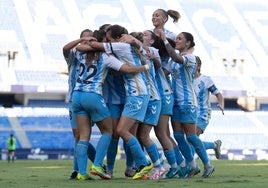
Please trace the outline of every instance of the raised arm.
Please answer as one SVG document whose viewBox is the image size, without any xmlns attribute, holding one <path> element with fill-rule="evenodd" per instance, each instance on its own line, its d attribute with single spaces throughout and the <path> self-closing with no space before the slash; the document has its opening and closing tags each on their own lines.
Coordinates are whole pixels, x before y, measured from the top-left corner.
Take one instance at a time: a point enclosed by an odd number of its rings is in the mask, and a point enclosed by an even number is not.
<svg viewBox="0 0 268 188">
<path fill-rule="evenodd" d="M 103 43 L 99 42 L 96 41 L 96 38 L 92 37 L 90 37 L 87 43 L 79 44 L 76 48 L 78 51 L 83 52 L 98 50 L 102 50 L 102 51 L 104 50 L 104 46 Z"/>
<path fill-rule="evenodd" d="M 183 59 L 181 55 L 177 53 L 173 47 L 171 46 L 166 38 L 166 36 L 163 30 L 159 29 L 158 31 L 160 39 L 161 38 L 165 45 L 165 47 L 169 55 L 173 61 L 181 64 L 183 63 Z"/>
<path fill-rule="evenodd" d="M 79 44 L 85 41 L 89 40 L 89 38 L 87 37 L 83 37 L 81 38 L 70 42 L 65 45 L 64 44 L 63 50 L 63 54 L 65 58 L 68 58 L 69 56 L 70 50 L 77 46 Z"/>
</svg>

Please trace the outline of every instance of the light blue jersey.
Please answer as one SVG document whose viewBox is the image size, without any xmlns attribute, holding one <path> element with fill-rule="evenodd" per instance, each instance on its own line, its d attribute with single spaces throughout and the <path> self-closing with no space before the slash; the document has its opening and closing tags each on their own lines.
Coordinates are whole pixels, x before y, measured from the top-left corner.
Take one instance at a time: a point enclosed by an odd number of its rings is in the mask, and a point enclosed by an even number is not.
<svg viewBox="0 0 268 188">
<path fill-rule="evenodd" d="M 79 72 L 78 76 L 74 90 L 81 91 L 89 92 L 93 92 L 98 94 L 103 95 L 103 87 L 104 81 L 108 72 L 108 68 L 111 68 L 118 71 L 121 67 L 124 64 L 121 62 L 113 56 L 102 52 L 98 60 L 99 61 L 93 61 L 92 63 L 88 63 L 86 60 L 86 53 L 77 52 L 76 55 L 77 60 L 78 58 L 79 64 Z"/>
<path fill-rule="evenodd" d="M 106 102 L 106 103 L 111 104 L 125 104 L 125 90 L 123 77 L 121 73 L 117 71 L 111 69 L 109 70 L 104 83 L 103 91 L 103 95 Z"/>
<path fill-rule="evenodd" d="M 160 58 L 159 53 L 154 51 L 153 53 L 157 58 L 157 54 L 158 54 L 160 63 L 161 63 L 161 67 L 159 67 L 159 68 L 155 70 L 155 78 L 157 85 L 159 93 L 161 97 L 165 95 L 171 94 L 172 92 L 172 90 L 165 74 L 162 68 L 163 64 Z"/>
<path fill-rule="evenodd" d="M 115 54 L 119 60 L 126 64 L 131 65 L 140 66 L 142 65 L 140 60 L 137 54 L 135 53 L 132 45 L 125 43 L 104 43 L 104 46 L 106 53 L 113 54 Z M 124 84 L 126 92 L 126 96 L 134 96 L 145 95 L 149 95 L 150 89 L 150 88 L 148 84 L 147 79 L 143 71 L 142 73 L 134 74 L 123 74 Z"/>
<path fill-rule="evenodd" d="M 172 86 L 174 97 L 174 105 L 189 105 L 198 106 L 196 96 L 193 85 L 194 76 L 196 68 L 196 60 L 194 55 L 192 54 L 187 54 L 181 57 L 183 57 L 183 64 L 181 64 L 177 63 L 172 60 L 171 60 L 166 64 L 164 68 L 171 73 L 172 79 Z"/>
<path fill-rule="evenodd" d="M 169 38 L 173 40 L 174 42 L 176 40 L 177 34 L 175 34 L 175 33 L 164 28 L 164 32 L 167 38 Z"/>
<path fill-rule="evenodd" d="M 164 33 L 166 37 L 173 40 L 174 42 L 176 40 L 177 34 L 165 28 L 164 29 Z M 154 29 L 151 29 L 152 32 L 155 32 Z"/>
<path fill-rule="evenodd" d="M 104 99 L 110 111 L 111 115 L 111 117 L 116 119 L 121 117 L 122 112 L 124 107 L 126 95 L 125 94 L 125 90 L 123 77 L 121 73 L 117 71 L 110 69 L 108 72 L 107 76 L 104 83 L 103 92 Z"/>
<path fill-rule="evenodd" d="M 75 49 L 71 49 L 68 58 L 65 58 L 68 68 L 68 87 L 69 85 L 68 92 L 68 99 L 70 103 L 71 101 L 73 90 L 75 86 L 77 75 L 77 71 L 78 61 L 75 56 L 76 51 Z"/>
<path fill-rule="evenodd" d="M 156 72 L 154 66 L 153 60 L 150 60 L 151 68 L 150 66 L 148 77 L 147 75 L 149 86 L 150 84 L 150 91 L 151 97 L 150 95 L 150 100 L 161 100 L 161 99 L 157 83 L 156 76 Z M 154 55 L 158 60 L 160 63 L 161 61 L 160 57 L 157 50 L 157 49 L 153 47 L 149 47 L 150 53 Z"/>
<path fill-rule="evenodd" d="M 74 48 L 72 49 L 71 49 L 69 53 L 68 58 L 65 57 L 66 62 L 68 67 L 68 96 L 69 106 L 68 104 L 69 110 L 69 116 L 70 122 L 72 129 L 77 129 L 77 125 L 75 116 L 73 113 L 72 103 L 72 99 L 73 89 L 74 89 L 78 73 L 77 69 L 78 65 L 78 61 L 75 57 L 76 49 Z"/>
<path fill-rule="evenodd" d="M 155 78 L 157 85 L 158 90 L 161 100 L 161 110 L 160 114 L 168 115 L 172 115 L 174 100 L 174 99 L 171 87 L 170 88 L 170 83 L 167 78 L 164 72 L 162 67 L 163 65 L 162 61 L 160 59 L 161 65 L 162 66 L 155 70 Z M 157 53 L 158 55 L 158 52 Z"/>
<path fill-rule="evenodd" d="M 161 98 L 158 90 L 157 83 L 155 77 L 155 69 L 154 65 L 153 60 L 151 60 L 147 59 L 151 65 L 150 66 L 149 72 L 145 73 L 148 78 L 149 83 L 150 87 L 150 100 L 147 109 L 145 117 L 143 123 L 151 125 L 156 126 L 158 122 L 160 113 L 161 111 Z M 158 61 L 161 62 L 159 55 L 157 51 L 154 47 L 149 47 L 150 53 L 157 57 L 158 59 Z"/>
<path fill-rule="evenodd" d="M 201 74 L 198 78 L 195 78 L 193 83 L 194 85 L 194 89 L 196 93 L 198 102 L 198 117 L 199 117 L 208 121 L 210 119 L 211 115 L 211 111 L 210 94 L 211 93 L 214 95 L 218 94 L 220 92 L 215 85 L 211 78 L 207 76 Z"/>
</svg>

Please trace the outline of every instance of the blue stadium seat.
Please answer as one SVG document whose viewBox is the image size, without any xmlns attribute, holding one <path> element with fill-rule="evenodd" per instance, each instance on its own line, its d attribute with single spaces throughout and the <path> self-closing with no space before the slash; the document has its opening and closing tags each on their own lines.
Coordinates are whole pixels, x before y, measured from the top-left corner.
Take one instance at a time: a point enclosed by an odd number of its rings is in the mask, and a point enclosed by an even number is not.
<svg viewBox="0 0 268 188">
<path fill-rule="evenodd" d="M 58 130 L 62 129 L 71 128 L 69 118 L 69 116 L 54 116 L 56 117 L 50 116 L 43 116 L 41 117 L 18 117 L 18 119 L 21 125 L 24 129 L 37 129 L 35 130 L 42 129 L 60 129 Z"/>
<path fill-rule="evenodd" d="M 39 85 L 58 86 L 66 86 L 66 88 L 68 83 L 67 79 L 69 78 L 60 76 L 57 72 L 53 71 L 44 71 L 38 70 L 40 71 L 22 70 L 15 70 L 16 77 L 17 81 L 18 84 L 33 85 Z"/>
<path fill-rule="evenodd" d="M 252 33 L 256 38 L 259 44 L 266 53 L 267 55 L 268 53 L 268 47 L 267 49 L 268 44 L 267 40 L 267 36 L 264 34 L 265 30 L 264 28 L 267 28 L 267 21 L 258 15 L 260 15 L 260 13 L 264 13 L 264 15 L 267 11 L 267 7 L 266 7 L 259 3 L 257 3 L 254 1 L 246 3 L 237 1 L 238 2 L 234 2 L 234 5 L 235 7 L 239 12 L 242 17 L 244 22 L 248 25 L 250 30 Z M 268 63 L 264 61 L 262 62 L 258 62 L 261 63 L 266 63 L 264 64 Z M 249 17 L 247 13 L 251 13 Z M 258 14 L 253 14 L 253 13 L 257 13 Z M 260 24 L 262 24 L 263 23 L 262 27 Z"/>
<path fill-rule="evenodd" d="M 1 140 L 0 144 L 0 148 L 6 148 L 6 142 L 8 138 L 10 135 L 11 134 L 13 134 L 15 136 L 16 140 L 16 146 L 17 148 L 21 148 L 21 144 L 20 141 L 16 136 L 15 132 L 12 130 L 7 131 L 3 130 L 0 130 L 0 140 Z"/>
<path fill-rule="evenodd" d="M 68 103 L 65 102 L 65 100 L 44 100 L 30 99 L 28 102 L 28 106 L 31 107 L 47 107 L 62 108 L 68 108 Z"/>
<path fill-rule="evenodd" d="M 206 133 L 201 137 L 203 141 L 212 141 L 212 142 L 219 139 L 222 140 L 222 148 L 225 149 L 266 149 L 268 146 L 268 140 L 266 135 L 259 133 L 217 133 L 209 134 L 211 133 Z M 235 126 L 235 124 L 232 125 Z"/>
<path fill-rule="evenodd" d="M 74 140 L 73 135 L 70 128 L 70 131 L 26 131 L 26 133 L 31 143 L 33 149 L 34 148 L 53 149 L 64 149 L 73 148 L 74 146 Z"/>
<path fill-rule="evenodd" d="M 5 112 L 5 108 L 4 107 L 0 105 L 0 129 L 1 129 L 5 128 L 3 129 L 10 128 L 11 128 L 11 125 Z"/>
<path fill-rule="evenodd" d="M 0 128 L 11 128 L 11 125 L 7 117 L 8 116 L 0 116 Z"/>
<path fill-rule="evenodd" d="M 166 10 L 172 7 L 182 11 L 183 21 L 175 25 L 171 23 L 171 30 L 178 33 L 186 29 L 193 33 L 197 43 L 196 50 L 202 48 L 200 58 L 205 57 L 213 63 L 212 69 L 205 71 L 209 74 L 216 75 L 211 77 L 219 89 L 235 91 L 248 90 L 240 81 L 237 75 L 230 75 L 220 71 L 221 74 L 216 74 L 214 67 L 220 67 L 215 60 L 222 54 L 215 54 L 215 52 L 226 48 L 222 44 L 230 45 L 229 40 L 234 39 L 237 44 L 236 48 L 249 56 L 250 64 L 259 65 L 267 61 L 256 62 L 256 50 L 260 49 L 268 53 L 266 33 L 262 34 L 267 26 L 266 21 L 252 13 L 267 12 L 267 7 L 258 1 L 250 0 L 245 3 L 241 1 L 232 1 L 228 2 L 242 19 L 242 24 L 249 28 L 252 37 L 258 41 L 259 48 L 254 49 L 250 48 L 246 41 L 252 41 L 245 38 L 230 18 L 235 18 L 231 15 L 227 15 L 227 10 L 220 1 L 209 0 L 201 1 L 192 0 L 184 1 L 159 1 L 132 1 L 138 7 L 131 7 L 139 13 L 144 25 L 149 29 L 153 27 L 151 23 L 151 15 L 155 8 L 161 7 Z M 0 10 L 0 31 L 14 32 L 23 51 L 19 52 L 21 60 L 25 63 L 32 62 L 32 59 L 41 59 L 39 55 L 45 60 L 41 67 L 49 66 L 58 68 L 57 62 L 62 63 L 65 70 L 67 66 L 62 55 L 62 48 L 64 44 L 77 37 L 80 31 L 76 29 L 81 26 L 77 21 L 87 16 L 86 11 L 97 5 L 120 9 L 123 7 L 121 0 L 108 1 L 104 0 L 93 1 L 89 4 L 87 0 L 76 0 L 72 1 L 73 8 L 79 10 L 77 14 L 67 10 L 66 1 L 54 0 L 28 0 L 24 2 L 26 6 L 21 7 L 19 1 L 1 0 Z M 68 114 L 68 104 L 63 101 L 51 100 L 30 100 L 27 107 L 20 105 L 12 108 L 31 143 L 33 148 L 73 148 L 73 139 Z M 261 104 L 261 109 L 264 113 L 254 113 L 258 122 L 254 121 L 242 112 L 226 110 L 224 117 L 217 109 L 214 102 L 211 122 L 203 136 L 205 140 L 223 139 L 223 148 L 229 149 L 250 148 L 268 148 L 267 141 L 267 136 L 260 127 L 268 128 L 268 104 Z M 67 94 L 67 76 L 62 77 L 57 71 L 36 70 L 22 70 L 22 66 L 13 70 L 16 80 L 14 84 L 23 85 L 38 85 L 65 88 Z M 124 10 L 117 14 L 109 14 L 109 12 L 97 12 L 90 20 L 90 27 L 94 27 L 101 23 L 117 23 L 126 27 L 130 26 L 135 29 L 137 25 Z M 33 28 L 39 28 L 40 20 L 44 22 L 43 26 L 37 33 L 41 40 L 32 42 L 26 26 L 22 25 L 21 12 L 27 9 Z M 11 132 L 15 132 L 2 108 L 0 114 L 0 140 L 5 140 Z M 268 77 L 259 75 L 257 71 L 249 75 L 242 75 L 253 81 L 256 90 L 268 91 Z M 91 142 L 96 145 L 101 134 L 95 125 L 92 130 Z M 43 11 L 39 14 L 38 9 L 41 5 L 52 7 L 55 11 L 52 16 L 50 12 Z M 5 81 L 5 77 L 0 74 L 0 83 Z M 1 142 L 0 147 L 5 148 L 5 143 Z M 39 62 L 33 62 L 37 67 Z M 17 142 L 20 148 L 20 141 Z M 69 27 L 68 32 L 64 32 Z M 36 50 L 40 54 L 35 54 Z M 21 8 L 25 9 L 16 11 Z"/>
</svg>

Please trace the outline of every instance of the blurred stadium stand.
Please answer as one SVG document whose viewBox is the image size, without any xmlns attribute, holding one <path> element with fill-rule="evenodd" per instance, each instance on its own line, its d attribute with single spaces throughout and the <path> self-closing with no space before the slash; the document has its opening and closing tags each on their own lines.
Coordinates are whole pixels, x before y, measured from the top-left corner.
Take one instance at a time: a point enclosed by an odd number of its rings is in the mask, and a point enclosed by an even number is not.
<svg viewBox="0 0 268 188">
<path fill-rule="evenodd" d="M 173 24 L 170 18 L 167 24 L 167 28 L 175 32 L 188 31 L 194 35 L 196 43 L 195 54 L 201 57 L 203 63 L 202 72 L 211 76 L 224 95 L 226 112 L 223 117 L 217 109 L 213 113 L 210 125 L 203 137 L 206 140 L 222 139 L 224 148 L 228 150 L 251 149 L 262 154 L 259 150 L 264 150 L 268 148 L 268 136 L 265 132 L 268 126 L 268 79 L 267 75 L 268 61 L 268 29 L 267 2 L 260 0 L 229 0 L 225 1 L 205 0 L 200 1 L 194 0 L 181 1 L 159 0 L 152 1 L 148 0 L 116 0 L 112 1 L 98 0 L 87 1 L 83 0 L 0 0 L 0 105 L 0 141 L 0 148 L 5 148 L 5 140 L 12 131 L 18 139 L 18 148 L 36 148 L 64 150 L 70 151 L 73 146 L 73 140 L 68 118 L 68 109 L 66 101 L 67 86 L 67 66 L 62 54 L 62 48 L 64 44 L 79 37 L 80 31 L 86 28 L 93 30 L 106 23 L 125 25 L 129 32 L 136 31 L 141 31 L 152 28 L 151 17 L 153 11 L 159 8 L 177 10 L 181 13 L 182 17 L 177 24 Z M 94 127 L 92 142 L 96 143 L 99 136 L 98 128 Z M 40 151 L 29 150 L 33 156 Z M 215 102 L 215 97 L 211 97 L 212 101 Z"/>
</svg>

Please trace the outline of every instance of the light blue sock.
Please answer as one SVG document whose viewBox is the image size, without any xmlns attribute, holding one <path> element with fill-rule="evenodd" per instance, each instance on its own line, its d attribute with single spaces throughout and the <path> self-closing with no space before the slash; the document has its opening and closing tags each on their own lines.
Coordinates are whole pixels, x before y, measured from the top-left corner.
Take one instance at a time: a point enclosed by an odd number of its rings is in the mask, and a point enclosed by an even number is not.
<svg viewBox="0 0 268 188">
<path fill-rule="evenodd" d="M 112 139 L 109 146 L 107 154 L 107 170 L 113 171 L 116 158 L 117 153 L 118 141 L 120 140 L 116 139 L 117 140 Z"/>
<path fill-rule="evenodd" d="M 151 160 L 152 161 L 155 168 L 161 168 L 162 164 L 161 166 L 161 162 L 159 156 L 160 156 L 157 148 L 156 144 L 152 143 L 154 144 L 149 145 L 151 146 L 145 147 L 145 148 Z"/>
<path fill-rule="evenodd" d="M 74 148 L 74 152 L 73 165 L 73 170 L 77 171 L 78 173 L 78 169 L 77 156 L 76 151 L 77 147 L 77 143 L 76 142 Z"/>
<path fill-rule="evenodd" d="M 130 148 L 127 146 L 126 142 L 123 142 L 123 146 L 125 151 L 126 159 L 126 167 L 133 167 L 134 165 L 134 160 L 132 155 L 131 152 Z"/>
<path fill-rule="evenodd" d="M 144 166 L 148 165 L 148 162 L 142 149 L 141 146 L 138 141 L 133 135 L 129 140 L 130 141 L 126 142 L 127 146 L 130 148 L 132 156 L 133 156 L 136 166 L 139 167 L 143 165 Z"/>
<path fill-rule="evenodd" d="M 191 144 L 190 147 L 193 154 L 194 156 L 195 152 L 196 154 L 194 146 Z"/>
<path fill-rule="evenodd" d="M 178 146 L 178 145 L 172 150 L 174 151 L 177 164 L 178 165 L 180 165 L 184 160 L 184 158 L 180 151 L 180 150 Z"/>
<path fill-rule="evenodd" d="M 206 149 L 214 149 L 214 142 L 204 142 L 203 140 L 203 144 Z"/>
<path fill-rule="evenodd" d="M 96 151 L 95 147 L 89 142 L 87 153 L 87 155 L 91 162 L 93 163 L 95 159 Z"/>
<path fill-rule="evenodd" d="M 191 150 L 190 146 L 185 137 L 185 136 L 184 132 L 181 132 L 177 131 L 179 132 L 174 132 L 174 137 L 176 140 L 178 144 L 180 150 L 182 154 L 186 160 L 186 162 L 188 162 L 193 161 L 194 157 L 194 156 Z"/>
<path fill-rule="evenodd" d="M 85 175 L 87 173 L 86 169 L 87 171 L 87 162 L 88 160 L 87 155 L 87 151 L 89 142 L 87 141 L 79 141 L 77 144 L 76 150 L 76 154 L 78 167 L 79 172 L 81 175 Z"/>
<path fill-rule="evenodd" d="M 174 149 L 170 149 L 172 150 L 164 150 L 164 154 L 170 166 L 173 168 L 177 167 L 176 156 L 175 158 L 175 153 Z"/>
<path fill-rule="evenodd" d="M 95 167 L 96 166 L 102 166 L 103 162 L 104 159 L 107 153 L 108 148 L 111 141 L 111 134 L 105 133 L 104 132 L 100 138 L 97 145 L 96 150 L 96 154 L 94 162 Z"/>
<path fill-rule="evenodd" d="M 195 149 L 196 152 L 200 158 L 204 165 L 206 165 L 209 161 L 208 156 L 206 152 L 206 150 L 202 142 L 199 137 L 195 134 L 192 134 L 187 136 L 187 140 L 192 144 Z"/>
</svg>

